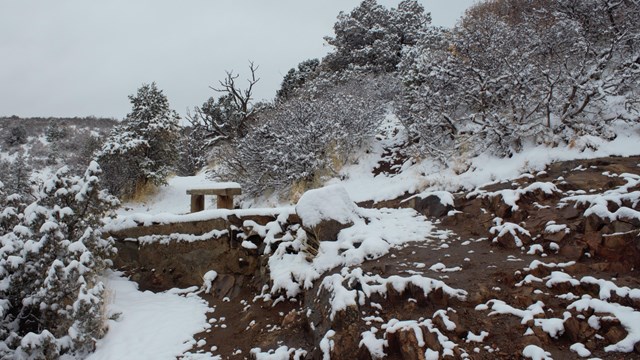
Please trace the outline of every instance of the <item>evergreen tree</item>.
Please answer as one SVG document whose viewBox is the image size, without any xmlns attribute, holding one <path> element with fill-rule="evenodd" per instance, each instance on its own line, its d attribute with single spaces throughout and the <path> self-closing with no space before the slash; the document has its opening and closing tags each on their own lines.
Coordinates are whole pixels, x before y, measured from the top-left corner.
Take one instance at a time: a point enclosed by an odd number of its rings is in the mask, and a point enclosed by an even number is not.
<svg viewBox="0 0 640 360">
<path fill-rule="evenodd" d="M 365 0 L 349 14 L 341 12 L 334 27 L 335 36 L 324 38 L 328 43 L 334 47 L 335 51 L 326 56 L 323 61 L 324 66 L 331 71 L 341 71 L 347 69 L 353 69 L 373 72 L 375 73 L 395 71 L 405 47 L 414 45 L 430 23 L 430 16 L 416 0 L 405 0 L 400 3 L 398 8 L 388 9 L 381 5 L 375 0 Z"/>
<path fill-rule="evenodd" d="M 284 76 L 281 87 L 276 94 L 276 101 L 284 101 L 292 97 L 296 90 L 302 88 L 309 79 L 313 77 L 320 63 L 319 59 L 309 59 L 298 64 L 297 69 L 293 68 Z"/>
<path fill-rule="evenodd" d="M 9 165 L 5 187 L 8 194 L 17 194 L 24 197 L 31 195 L 31 187 L 32 183 L 31 179 L 32 169 L 24 155 L 21 152 Z"/>
<path fill-rule="evenodd" d="M 152 83 L 143 85 L 138 91 L 136 95 L 129 96 L 132 106 L 132 111 L 127 117 L 122 124 L 114 128 L 106 142 L 95 156 L 107 175 L 105 179 L 107 188 L 113 193 L 123 196 L 132 196 L 139 189 L 149 184 L 157 186 L 166 184 L 166 178 L 173 169 L 179 155 L 178 151 L 179 137 L 179 117 L 175 111 L 171 110 L 166 96 Z"/>
<path fill-rule="evenodd" d="M 45 136 L 48 142 L 53 143 L 57 142 L 59 140 L 63 139 L 68 136 L 68 132 L 67 125 L 62 121 L 53 119 L 49 121 L 45 130 Z"/>
<path fill-rule="evenodd" d="M 1 231 L 0 270 L 0 357 L 10 359 L 55 359 L 64 354 L 81 356 L 95 349 L 95 341 L 105 333 L 102 314 L 104 286 L 98 277 L 111 263 L 109 259 L 114 253 L 111 239 L 103 239 L 100 230 L 103 217 L 110 214 L 118 203 L 116 199 L 100 188 L 99 177 L 101 171 L 97 163 L 92 162 L 82 177 L 69 175 L 66 167 L 61 168 L 41 187 L 38 200 L 26 206 L 19 204 L 19 196 L 10 196 L 5 199 L 6 210 L 0 215 Z"/>
<path fill-rule="evenodd" d="M 22 125 L 18 125 L 11 128 L 5 139 L 5 143 L 10 146 L 15 146 L 25 144 L 27 141 L 27 133 L 25 127 Z"/>
</svg>

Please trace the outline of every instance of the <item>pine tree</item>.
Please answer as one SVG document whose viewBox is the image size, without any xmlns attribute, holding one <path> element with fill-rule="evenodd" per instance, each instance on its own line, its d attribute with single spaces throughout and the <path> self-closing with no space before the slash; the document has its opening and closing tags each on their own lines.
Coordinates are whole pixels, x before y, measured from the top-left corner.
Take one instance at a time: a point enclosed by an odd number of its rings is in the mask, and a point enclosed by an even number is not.
<svg viewBox="0 0 640 360">
<path fill-rule="evenodd" d="M 24 197 L 30 196 L 32 191 L 31 187 L 32 183 L 31 179 L 32 169 L 23 153 L 19 153 L 17 157 L 8 165 L 8 173 L 5 179 L 5 188 L 7 193 L 12 194 L 17 194 Z"/>
<path fill-rule="evenodd" d="M 0 216 L 0 239 L 3 245 L 0 249 L 0 328 L 0 357 L 11 359 L 55 359 L 64 354 L 85 354 L 95 349 L 95 341 L 105 333 L 102 314 L 104 286 L 98 277 L 104 269 L 111 265 L 109 258 L 115 254 L 111 239 L 103 239 L 100 230 L 103 217 L 110 214 L 118 203 L 116 199 L 100 188 L 99 177 L 101 171 L 97 163 L 92 162 L 82 177 L 69 175 L 66 167 L 60 168 L 40 189 L 38 200 L 26 206 L 11 204 L 19 199 L 11 195 L 6 201 L 8 205 Z"/>
<path fill-rule="evenodd" d="M 106 180 L 106 186 L 112 193 L 127 197 L 133 195 L 139 189 L 151 184 L 157 186 L 166 184 L 166 179 L 172 170 L 178 158 L 179 130 L 179 117 L 175 111 L 170 109 L 167 97 L 152 83 L 143 85 L 138 91 L 136 95 L 129 96 L 132 106 L 132 111 L 120 126 L 115 127 L 103 147 L 95 156 L 107 175 Z"/>
<path fill-rule="evenodd" d="M 324 38 L 328 43 L 334 47 L 335 51 L 326 56 L 323 60 L 323 65 L 331 71 L 342 71 L 346 69 L 352 69 L 375 73 L 388 72 L 394 72 L 402 57 L 402 53 L 405 47 L 414 45 L 418 40 L 420 36 L 427 28 L 431 20 L 430 16 L 416 0 L 405 0 L 399 3 L 398 8 L 388 9 L 381 5 L 375 0 L 365 0 L 349 14 L 341 12 L 334 27 L 335 36 Z"/>
</svg>

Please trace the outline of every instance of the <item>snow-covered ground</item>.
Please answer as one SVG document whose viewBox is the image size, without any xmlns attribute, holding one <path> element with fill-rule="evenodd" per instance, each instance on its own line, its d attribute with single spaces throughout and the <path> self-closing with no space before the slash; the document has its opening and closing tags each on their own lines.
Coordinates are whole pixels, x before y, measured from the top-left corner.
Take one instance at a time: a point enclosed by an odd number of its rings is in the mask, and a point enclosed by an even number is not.
<svg viewBox="0 0 640 360">
<path fill-rule="evenodd" d="M 203 299 L 188 292 L 180 296 L 178 291 L 159 293 L 146 292 L 139 291 L 136 283 L 125 278 L 120 272 L 109 272 L 105 277 L 109 294 L 107 308 L 107 316 L 116 318 L 108 322 L 109 330 L 106 336 L 98 342 L 96 352 L 89 356 L 87 360 L 145 360 L 174 359 L 190 349 L 196 344 L 193 335 L 211 326 L 207 322 L 206 313 L 211 310 Z"/>
<path fill-rule="evenodd" d="M 345 197 L 356 201 L 393 199 L 406 193 L 430 192 L 439 190 L 454 191 L 462 189 L 470 190 L 482 185 L 502 180 L 515 178 L 526 173 L 534 174 L 544 169 L 546 165 L 556 161 L 602 157 L 615 155 L 626 156 L 639 154 L 640 135 L 635 129 L 621 128 L 618 132 L 619 136 L 613 142 L 606 142 L 598 138 L 586 137 L 580 140 L 584 144 L 591 144 L 583 152 L 577 147 L 562 146 L 553 148 L 533 146 L 507 160 L 486 155 L 471 160 L 468 170 L 459 174 L 427 160 L 414 164 L 407 162 L 402 167 L 402 171 L 396 175 L 373 175 L 372 171 L 378 164 L 385 149 L 398 144 L 402 141 L 402 132 L 387 131 L 388 137 L 381 138 L 373 144 L 370 152 L 362 156 L 357 164 L 343 168 L 339 178 L 328 180 L 327 185 L 339 185 L 347 191 Z M 110 321 L 110 332 L 98 344 L 97 352 L 89 359 L 170 359 L 189 350 L 195 343 L 193 335 L 207 328 L 205 313 L 211 309 L 196 295 L 179 295 L 171 292 L 156 294 L 138 291 L 134 283 L 117 274 L 110 274 L 108 287 L 114 296 L 108 310 L 112 313 L 123 312 L 118 321 Z M 203 172 L 196 176 L 170 178 L 167 186 L 161 188 L 147 200 L 141 203 L 128 203 L 123 205 L 118 214 L 120 219 L 149 217 L 157 220 L 172 214 L 184 214 L 189 212 L 190 199 L 185 190 L 192 188 L 215 186 L 213 182 L 207 180 Z M 316 280 L 326 267 L 299 270 L 301 255 L 293 261 L 287 255 L 273 257 L 271 266 L 280 261 L 282 266 L 279 270 L 286 276 L 278 277 L 279 272 L 274 270 L 275 280 L 274 287 L 297 293 L 300 289 L 290 280 L 296 276 L 301 283 L 307 280 Z M 431 224 L 410 214 L 396 212 L 387 214 L 365 214 L 374 222 L 366 229 L 382 234 L 386 228 L 393 233 L 399 233 L 398 226 L 411 222 L 412 226 L 423 226 L 421 233 L 429 234 Z M 356 265 L 366 259 L 369 254 L 359 254 L 351 259 L 342 259 L 325 246 L 319 251 L 335 261 L 331 265 Z M 362 247 L 378 256 L 386 253 L 391 245 L 407 241 L 407 239 L 380 239 L 377 247 Z M 542 349 L 532 347 L 525 350 L 524 355 L 534 358 L 544 358 Z M 274 202 L 271 198 L 246 203 L 252 206 Z M 338 244 L 353 242 L 346 231 L 340 238 Z M 307 279 L 300 275 L 290 276 L 302 270 L 315 273 Z M 194 354 L 186 358 L 209 359 L 208 355 Z M 208 209 L 214 206 L 212 197 L 207 204 Z M 597 307 L 598 303 L 583 305 Z M 336 276 L 351 276 L 349 273 Z M 353 245 L 354 254 L 358 247 Z"/>
<path fill-rule="evenodd" d="M 612 156 L 627 156 L 640 154 L 640 132 L 623 124 L 617 130 L 618 137 L 610 143 L 598 137 L 585 136 L 578 141 L 575 147 L 564 145 L 556 147 L 531 146 L 509 158 L 500 158 L 489 155 L 483 155 L 470 160 L 469 170 L 458 174 L 451 168 L 444 168 L 440 165 L 429 160 L 424 160 L 415 164 L 405 163 L 401 173 L 394 175 L 373 175 L 372 170 L 376 167 L 383 149 L 399 143 L 404 135 L 401 130 L 395 135 L 378 141 L 371 152 L 362 157 L 356 165 L 345 167 L 338 178 L 330 180 L 327 184 L 340 184 L 346 188 L 351 198 L 357 202 L 369 200 L 380 201 L 397 198 L 406 192 L 410 193 L 439 190 L 456 191 L 461 189 L 470 190 L 492 182 L 515 178 L 524 173 L 534 173 L 540 171 L 553 162 L 580 159 L 587 159 Z M 590 145 L 583 152 L 580 145 Z"/>
<path fill-rule="evenodd" d="M 176 214 L 182 214 L 190 212 L 190 196 L 185 192 L 190 189 L 215 186 L 215 183 L 206 179 L 204 171 L 197 175 L 185 177 L 175 176 L 168 179 L 168 184 L 157 189 L 157 191 L 142 202 L 130 202 L 124 203 L 118 211 L 118 215 L 124 215 L 136 213 L 158 214 L 166 212 Z M 215 207 L 215 197 L 208 197 L 206 207 Z"/>
</svg>

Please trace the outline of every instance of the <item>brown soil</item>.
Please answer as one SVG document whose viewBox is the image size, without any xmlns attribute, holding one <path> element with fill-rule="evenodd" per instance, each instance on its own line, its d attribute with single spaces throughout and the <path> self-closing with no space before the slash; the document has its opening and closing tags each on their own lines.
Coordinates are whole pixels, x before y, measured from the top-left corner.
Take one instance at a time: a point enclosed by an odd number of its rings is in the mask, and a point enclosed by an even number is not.
<svg viewBox="0 0 640 360">
<path fill-rule="evenodd" d="M 379 317 L 385 322 L 395 318 L 402 320 L 424 318 L 430 319 L 436 310 L 452 308 L 449 314 L 457 326 L 455 331 L 448 331 L 434 319 L 435 325 L 457 345 L 456 357 L 464 352 L 472 359 L 519 359 L 526 345 L 535 344 L 550 352 L 555 359 L 578 358 L 568 347 L 580 341 L 592 351 L 591 357 L 606 359 L 640 359 L 640 344 L 636 344 L 636 351 L 631 353 L 604 352 L 604 347 L 621 340 L 627 333 L 615 320 L 603 321 L 601 330 L 592 330 L 573 310 L 574 321 L 565 323 L 566 332 L 555 339 L 531 323 L 522 324 L 520 318 L 513 315 L 488 315 L 490 311 L 475 308 L 491 299 L 499 299 L 518 309 L 524 309 L 537 301 L 543 301 L 547 317 L 561 317 L 571 302 L 556 296 L 571 292 L 577 296 L 588 294 L 598 298 L 598 287 L 584 285 L 574 286 L 563 284 L 551 287 L 537 282 L 516 286 L 528 273 L 542 278 L 559 269 L 542 267 L 529 271 L 525 270 L 534 259 L 548 263 L 577 262 L 562 270 L 577 279 L 587 275 L 600 279 L 613 280 L 619 286 L 640 288 L 638 224 L 589 223 L 573 206 L 557 207 L 561 199 L 571 191 L 600 192 L 618 187 L 624 183 L 620 178 L 607 177 L 603 172 L 640 174 L 640 157 L 614 158 L 571 161 L 551 165 L 546 171 L 535 176 L 488 186 L 487 191 L 521 188 L 533 182 L 553 182 L 563 193 L 552 194 L 534 193 L 523 196 L 516 211 L 506 210 L 504 203 L 494 198 L 468 197 L 465 193 L 455 194 L 457 214 L 438 219 L 438 229 L 451 233 L 446 239 L 412 243 L 395 249 L 381 258 L 360 265 L 364 271 L 383 276 L 419 274 L 444 281 L 448 286 L 468 291 L 467 301 L 446 298 L 417 302 L 409 291 L 375 299 L 382 307 L 371 305 L 372 299 L 353 311 L 345 311 L 332 322 L 327 319 L 312 322 L 307 314 L 310 308 L 322 315 L 322 309 L 313 308 L 314 299 L 323 301 L 316 288 L 293 300 L 265 301 L 252 286 L 232 286 L 218 285 L 216 296 L 208 295 L 204 297 L 216 311 L 208 315 L 212 328 L 196 336 L 196 340 L 204 339 L 206 344 L 191 350 L 212 353 L 226 359 L 250 358 L 251 348 L 275 349 L 282 345 L 308 350 L 307 358 L 321 358 L 318 345 L 324 333 L 313 324 L 321 323 L 334 329 L 338 334 L 332 359 L 370 358 L 369 353 L 358 347 L 361 332 L 381 323 L 367 323 L 366 317 L 372 315 Z M 493 236 L 488 231 L 498 213 L 507 221 L 520 224 L 532 233 L 525 251 L 533 244 L 542 244 L 546 256 L 530 255 L 518 248 L 505 246 L 491 241 Z M 630 229 L 631 239 L 615 250 L 622 256 L 613 256 L 604 243 L 590 241 L 590 235 L 612 233 L 619 228 Z M 401 334 L 389 340 L 386 352 L 389 359 L 414 358 L 407 353 L 413 340 Z M 549 220 L 568 225 L 571 231 L 568 235 L 545 234 L 544 229 Z M 482 343 L 466 342 L 468 331 L 478 334 L 487 330 L 490 334 Z M 443 262 L 448 268 L 460 266 L 463 270 L 445 273 L 429 270 L 430 265 Z M 640 310 L 640 301 L 614 296 L 611 301 Z M 534 331 L 534 335 L 522 336 L 529 327 Z M 414 355 L 416 359 L 423 358 L 423 351 Z"/>
</svg>

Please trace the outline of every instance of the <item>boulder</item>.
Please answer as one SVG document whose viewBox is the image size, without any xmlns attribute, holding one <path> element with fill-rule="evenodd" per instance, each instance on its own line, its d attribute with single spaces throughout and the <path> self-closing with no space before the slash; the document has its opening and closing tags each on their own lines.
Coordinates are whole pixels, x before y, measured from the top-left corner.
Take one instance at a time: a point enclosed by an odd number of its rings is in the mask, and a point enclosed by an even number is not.
<svg viewBox="0 0 640 360">
<path fill-rule="evenodd" d="M 610 329 L 606 332 L 604 336 L 611 344 L 615 344 L 623 340 L 627 335 L 627 333 L 622 326 L 618 325 L 615 325 L 610 327 Z"/>
<path fill-rule="evenodd" d="M 358 216 L 359 209 L 349 196 L 344 188 L 338 185 L 334 185 L 305 192 L 296 205 L 296 212 L 300 219 L 302 227 L 313 242 L 330 241 L 336 241 L 338 237 L 338 233 L 342 230 L 364 221 Z"/>
<path fill-rule="evenodd" d="M 446 191 L 435 191 L 433 192 L 427 192 L 414 196 L 403 201 L 403 205 L 406 205 L 412 208 L 426 216 L 440 218 L 448 215 L 449 211 L 454 210 L 454 199 L 452 194 Z"/>
</svg>

